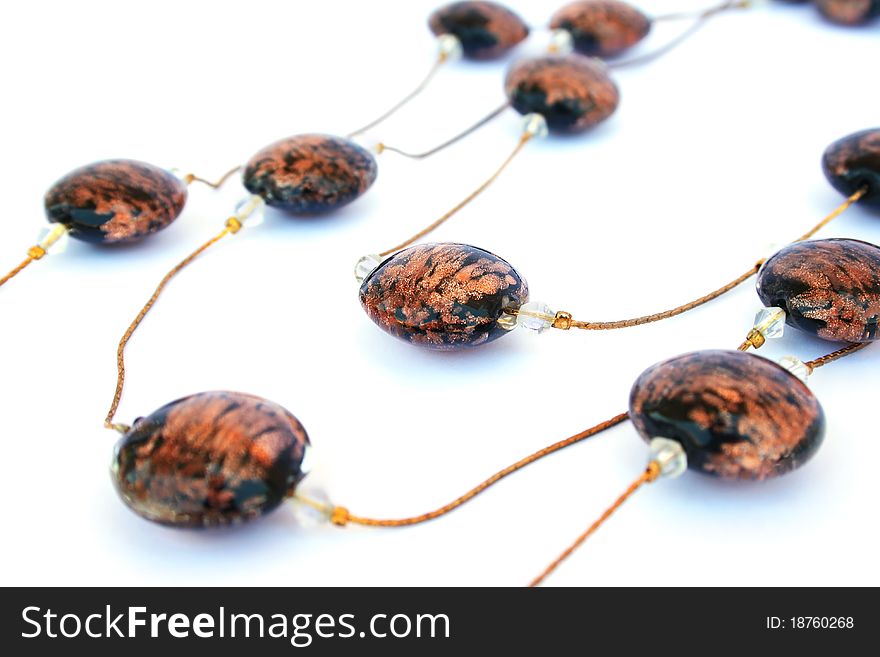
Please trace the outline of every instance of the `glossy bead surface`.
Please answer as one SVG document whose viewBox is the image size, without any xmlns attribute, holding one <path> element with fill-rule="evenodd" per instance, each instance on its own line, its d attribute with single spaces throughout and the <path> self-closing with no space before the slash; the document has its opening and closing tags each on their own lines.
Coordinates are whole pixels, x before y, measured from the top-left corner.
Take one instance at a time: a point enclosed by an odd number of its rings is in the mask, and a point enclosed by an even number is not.
<svg viewBox="0 0 880 657">
<path fill-rule="evenodd" d="M 848 197 L 864 187 L 869 190 L 858 202 L 880 205 L 880 127 L 862 131 L 846 136 L 830 145 L 826 150 L 822 159 L 823 171 L 833 187 Z"/>
<path fill-rule="evenodd" d="M 279 208 L 293 214 L 321 214 L 340 208 L 355 200 L 367 191 L 376 179 L 378 170 L 376 160 L 367 150 L 350 141 L 329 135 L 304 134 L 277 141 L 261 150 L 248 161 L 243 171 L 243 184 L 249 191 L 262 197 L 268 205 Z"/>
<path fill-rule="evenodd" d="M 503 55 L 526 38 L 529 33 L 529 28 L 520 17 L 500 4 L 483 1 L 452 2 L 434 11 L 429 18 L 429 26 L 434 35 L 452 34 L 460 41 L 465 57 L 475 59 L 492 59 Z"/>
<path fill-rule="evenodd" d="M 187 185 L 168 171 L 147 163 L 131 160 L 105 160 L 78 168 L 57 181 L 47 192 L 44 199 L 45 210 L 49 222 L 67 225 L 71 237 L 94 243 L 122 243 L 136 241 L 169 225 L 182 213 L 187 197 Z"/>
<path fill-rule="evenodd" d="M 497 323 L 506 306 L 520 306 L 528 300 L 528 289 L 525 281 L 510 264 L 489 252 L 472 246 L 452 243 L 436 243 L 410 247 L 387 259 L 362 282 L 359 297 L 364 310 L 373 322 L 392 335 L 417 345 L 446 350 L 484 344 L 509 332 Z"/>
<path fill-rule="evenodd" d="M 513 65 L 508 72 L 505 83 L 505 92 L 513 107 L 522 114 L 538 113 L 544 116 L 551 131 L 560 132 L 576 132 L 584 130 L 608 118 L 618 108 L 619 94 L 617 87 L 608 75 L 605 68 L 601 63 L 579 55 L 549 56 L 524 59 Z"/>
<path fill-rule="evenodd" d="M 880 0 L 815 0 L 817 7 L 824 17 L 832 21 L 844 25 L 858 25 L 863 24 L 880 15 Z"/>
<path fill-rule="evenodd" d="M 581 0 L 567 5 L 554 14 L 550 24 L 551 28 L 565 30 L 572 34 L 575 50 L 585 55 L 603 57 L 611 57 L 621 53 L 637 44 L 651 31 L 651 21 L 647 16 L 635 7 L 617 0 Z"/>
<path fill-rule="evenodd" d="M 816 452 L 823 438 L 825 425 L 824 413 L 811 391 L 797 378 L 780 366 L 760 356 L 737 351 L 716 351 L 692 352 L 660 363 L 646 370 L 634 384 L 630 397 L 630 417 L 641 436 L 648 442 L 657 437 L 677 440 L 685 448 L 689 469 L 728 479 L 742 480 L 763 479 L 783 474 L 803 464 Z"/>
<path fill-rule="evenodd" d="M 765 305 L 783 308 L 787 314 L 786 321 L 789 325 L 827 340 L 846 342 L 869 342 L 878 339 L 878 321 L 880 317 L 880 247 L 862 241 L 846 239 L 827 239 L 795 243 L 786 247 L 770 258 L 760 270 L 757 280 L 757 293 Z"/>
<path fill-rule="evenodd" d="M 114 456 L 113 479 L 120 496 L 131 509 L 144 518 L 164 524 L 185 527 L 197 527 L 223 525 L 256 518 L 274 509 L 291 493 L 302 476 L 301 466 L 309 440 L 303 426 L 285 409 L 262 398 L 235 392 L 206 392 L 180 399 L 137 421 L 118 443 Z"/>
</svg>

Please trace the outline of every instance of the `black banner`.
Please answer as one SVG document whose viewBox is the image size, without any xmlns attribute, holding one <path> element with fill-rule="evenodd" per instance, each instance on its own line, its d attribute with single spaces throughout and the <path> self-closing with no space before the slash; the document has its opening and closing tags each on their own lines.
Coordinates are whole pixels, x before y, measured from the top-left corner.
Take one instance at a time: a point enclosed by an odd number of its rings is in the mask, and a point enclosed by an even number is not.
<svg viewBox="0 0 880 657">
<path fill-rule="evenodd" d="M 543 652 L 551 650 L 606 654 L 639 649 L 684 654 L 714 654 L 738 650 L 763 655 L 765 650 L 808 646 L 812 650 L 833 649 L 850 655 L 880 636 L 874 592 L 866 589 L 450 589 L 252 588 L 120 589 L 108 588 L 32 589 L 3 589 L 1 615 L 4 654 L 62 654 L 74 648 L 92 655 L 149 654 L 192 655 L 194 650 L 208 650 L 217 655 L 237 654 L 253 649 L 257 655 L 310 654 L 353 654 L 366 650 L 386 655 L 448 655 L 460 648 Z"/>
</svg>

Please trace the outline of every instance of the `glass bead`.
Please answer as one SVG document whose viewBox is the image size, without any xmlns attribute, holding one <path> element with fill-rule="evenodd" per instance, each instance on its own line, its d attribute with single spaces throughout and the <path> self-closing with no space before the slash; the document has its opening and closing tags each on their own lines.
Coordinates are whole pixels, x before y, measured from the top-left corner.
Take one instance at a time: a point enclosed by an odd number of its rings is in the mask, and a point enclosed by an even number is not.
<svg viewBox="0 0 880 657">
<path fill-rule="evenodd" d="M 234 392 L 204 392 L 174 401 L 139 421 L 122 437 L 115 449 L 113 480 L 120 497 L 138 515 L 159 523 L 179 527 L 205 527 L 233 524 L 257 518 L 273 510 L 294 493 L 303 476 L 301 466 L 309 440 L 304 428 L 294 416 L 280 406 L 260 397 Z"/>
<path fill-rule="evenodd" d="M 780 365 L 791 373 L 804 383 L 808 384 L 808 378 L 812 372 L 810 368 L 801 360 L 792 356 L 784 356 L 777 361 L 779 365 Z"/>
<path fill-rule="evenodd" d="M 429 243 L 409 247 L 386 259 L 360 286 L 359 297 L 363 309 L 374 323 L 389 334 L 415 345 L 433 349 L 446 350 L 469 348 L 484 344 L 509 333 L 497 323 L 506 308 L 519 307 L 528 297 L 528 285 L 510 263 L 483 249 L 459 243 Z"/>
<path fill-rule="evenodd" d="M 570 3 L 558 10 L 551 18 L 550 27 L 557 30 L 566 30 L 571 36 L 574 50 L 585 56 L 608 57 L 617 56 L 634 46 L 645 38 L 651 30 L 652 20 L 638 9 L 627 3 L 616 0 L 581 0 Z"/>
<path fill-rule="evenodd" d="M 838 140 L 829 146 L 823 155 L 822 165 L 824 174 L 831 185 L 845 196 L 849 196 L 862 189 L 868 189 L 858 202 L 880 206 L 880 128 L 873 128 L 848 135 Z M 880 8 L 880 1 L 876 4 Z"/>
<path fill-rule="evenodd" d="M 567 55 L 574 51 L 574 41 L 571 32 L 566 29 L 552 29 L 550 37 L 550 42 L 548 46 L 548 52 L 559 55 Z"/>
<path fill-rule="evenodd" d="M 497 58 L 504 55 L 528 36 L 529 28 L 523 19 L 505 7 L 490 1 L 465 1 L 450 2 L 436 10 L 429 17 L 429 27 L 434 34 L 439 36 L 446 34 L 454 35 L 460 43 L 465 58 L 483 60 Z"/>
<path fill-rule="evenodd" d="M 234 217 L 245 227 L 251 228 L 262 224 L 264 219 L 265 202 L 260 196 L 254 195 L 250 195 L 237 203 L 234 210 Z"/>
<path fill-rule="evenodd" d="M 375 181 L 378 173 L 378 166 L 374 155 L 351 140 L 324 134 L 301 134 L 272 143 L 258 152 L 245 164 L 241 180 L 249 192 L 260 196 L 270 205 L 293 215 L 315 216 L 329 213 L 353 202 L 365 193 Z"/>
<path fill-rule="evenodd" d="M 782 337 L 784 333 L 786 314 L 783 309 L 776 307 L 765 307 L 758 312 L 755 316 L 754 325 L 754 329 L 760 333 L 765 339 L 774 339 Z"/>
<path fill-rule="evenodd" d="M 758 273 L 756 288 L 759 297 L 765 305 L 778 305 L 785 308 L 787 324 L 799 330 L 829 341 L 859 343 L 870 342 L 880 339 L 880 247 L 860 240 L 833 238 L 799 242 L 787 246 L 769 259 Z"/>
<path fill-rule="evenodd" d="M 679 442 L 686 453 L 688 469 L 730 480 L 760 480 L 778 476 L 802 466 L 819 450 L 825 431 L 825 415 L 817 399 L 809 389 L 777 364 L 756 354 L 726 350 L 708 350 L 681 355 L 652 366 L 639 376 L 630 393 L 629 416 L 639 434 L 649 443 L 659 436 Z"/>
<path fill-rule="evenodd" d="M 498 326 L 507 331 L 514 330 L 517 326 L 517 317 L 515 312 L 508 312 L 506 309 L 509 308 L 513 311 L 517 310 L 505 304 L 505 309 L 500 316 L 497 321 Z"/>
<path fill-rule="evenodd" d="M 147 163 L 131 160 L 105 160 L 81 167 L 61 178 L 49 189 L 44 198 L 45 212 L 50 223 L 65 224 L 72 238 L 95 243 L 124 243 L 137 241 L 168 226 L 182 213 L 187 197 L 187 185 L 168 171 Z"/>
<path fill-rule="evenodd" d="M 64 224 L 53 224 L 42 229 L 38 235 L 37 244 L 46 252 L 51 252 L 55 254 L 63 253 L 66 249 L 69 243 L 69 230 Z"/>
<path fill-rule="evenodd" d="M 516 317 L 517 325 L 521 327 L 535 332 L 539 334 L 552 327 L 555 317 L 555 312 L 549 308 L 546 304 L 539 302 L 529 302 L 519 307 Z"/>
<path fill-rule="evenodd" d="M 548 135 L 548 128 L 546 120 L 541 114 L 535 113 L 531 113 L 524 116 L 522 122 L 522 132 L 533 137 L 544 138 Z"/>
<path fill-rule="evenodd" d="M 358 283 L 362 283 L 380 264 L 383 259 L 377 254 L 370 254 L 361 257 L 357 262 L 354 269 L 354 274 Z"/>
<path fill-rule="evenodd" d="M 671 478 L 676 478 L 682 475 L 687 469 L 687 456 L 680 442 L 660 437 L 652 439 L 649 444 L 650 456 L 650 461 L 657 462 L 661 469 L 661 476 Z"/>
<path fill-rule="evenodd" d="M 437 38 L 437 45 L 438 55 L 444 62 L 460 60 L 463 55 L 463 49 L 461 41 L 454 34 L 440 34 Z"/>
</svg>

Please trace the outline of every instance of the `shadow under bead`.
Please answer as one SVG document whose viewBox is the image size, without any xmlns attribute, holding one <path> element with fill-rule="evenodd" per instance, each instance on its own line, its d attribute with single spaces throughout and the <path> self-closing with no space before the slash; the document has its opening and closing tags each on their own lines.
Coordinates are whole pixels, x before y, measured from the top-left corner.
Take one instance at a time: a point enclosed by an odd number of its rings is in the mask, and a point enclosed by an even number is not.
<svg viewBox="0 0 880 657">
<path fill-rule="evenodd" d="M 386 259 L 362 283 L 359 296 L 363 308 L 373 322 L 392 335 L 417 345 L 442 350 L 477 346 L 494 340 L 509 332 L 497 323 L 506 306 L 519 306 L 528 300 L 528 284 L 509 263 L 487 251 L 469 245 L 450 243 L 435 243 L 410 247 Z"/>
<path fill-rule="evenodd" d="M 65 175 L 50 188 L 44 198 L 45 212 L 49 221 L 67 226 L 71 237 L 94 243 L 121 243 L 137 241 L 170 225 L 182 213 L 187 197 L 187 185 L 168 171 L 144 162 L 120 159 L 101 161 L 81 167 Z"/>
<path fill-rule="evenodd" d="M 822 165 L 825 176 L 834 188 L 848 197 L 862 189 L 868 189 L 859 202 L 880 206 L 880 127 L 854 133 L 836 141 L 827 148 L 822 159 Z"/>
<path fill-rule="evenodd" d="M 348 140 L 328 135 L 304 134 L 280 140 L 262 149 L 248 161 L 243 172 L 243 184 L 250 192 L 263 198 L 268 205 L 296 215 L 323 214 L 347 205 L 365 193 L 375 181 L 378 171 L 376 160 L 369 151 Z"/>
<path fill-rule="evenodd" d="M 606 67 L 600 62 L 576 54 L 564 56 L 547 56 L 524 59 L 514 64 L 507 73 L 505 84 L 505 92 L 513 107 L 521 114 L 537 113 L 544 117 L 550 130 L 557 132 L 579 132 L 598 124 L 613 114 L 619 103 L 619 90 L 609 76 Z"/>
<path fill-rule="evenodd" d="M 757 293 L 765 306 L 783 308 L 786 312 L 786 321 L 789 325 L 827 340 L 854 343 L 870 342 L 878 339 L 878 321 L 880 317 L 880 247 L 858 240 L 835 238 L 795 243 L 784 248 L 768 259 L 759 272 L 757 280 Z"/>
<path fill-rule="evenodd" d="M 137 421 L 116 446 L 112 478 L 120 495 L 131 509 L 144 518 L 163 524 L 181 527 L 205 527 L 231 524 L 256 518 L 276 508 L 291 494 L 303 475 L 301 466 L 309 441 L 305 430 L 296 418 L 280 406 L 259 397 L 235 392 L 206 392 L 180 399 Z"/>
<path fill-rule="evenodd" d="M 824 436 L 825 420 L 822 408 L 807 386 L 784 368 L 760 356 L 736 351 L 709 350 L 687 354 L 657 364 L 645 371 L 634 384 L 630 397 L 630 417 L 639 433 L 646 441 L 659 437 L 675 440 L 685 448 L 689 469 L 731 480 L 760 480 L 780 475 L 801 466 L 818 450 Z"/>
<path fill-rule="evenodd" d="M 567 5 L 555 13 L 551 19 L 550 25 L 551 29 L 563 29 L 571 34 L 575 50 L 583 55 L 602 57 L 612 57 L 618 55 L 631 48 L 645 38 L 651 30 L 651 20 L 637 8 L 617 0 L 581 0 Z"/>
<path fill-rule="evenodd" d="M 429 27 L 435 35 L 451 34 L 460 41 L 465 56 L 474 59 L 493 59 L 501 56 L 528 37 L 529 28 L 519 16 L 502 5 L 493 2 L 479 1 L 453 2 L 436 10 L 429 16 Z"/>
<path fill-rule="evenodd" d="M 839 24 L 851 26 L 865 24 L 880 15 L 880 0 L 815 0 L 815 4 L 822 15 L 831 21 Z"/>
</svg>

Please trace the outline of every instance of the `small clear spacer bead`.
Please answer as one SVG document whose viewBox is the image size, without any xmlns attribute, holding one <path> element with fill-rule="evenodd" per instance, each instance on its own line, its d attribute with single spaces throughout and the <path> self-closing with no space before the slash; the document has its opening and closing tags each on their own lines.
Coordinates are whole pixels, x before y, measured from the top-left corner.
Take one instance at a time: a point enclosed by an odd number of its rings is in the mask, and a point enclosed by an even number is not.
<svg viewBox="0 0 880 657">
<path fill-rule="evenodd" d="M 680 442 L 666 438 L 660 437 L 656 437 L 651 440 L 649 444 L 650 455 L 649 462 L 656 462 L 660 467 L 660 476 L 670 478 L 676 478 L 682 475 L 687 469 L 687 456 Z"/>
<path fill-rule="evenodd" d="M 516 315 L 516 321 L 517 325 L 540 334 L 552 327 L 555 319 L 555 312 L 550 309 L 548 305 L 541 302 L 528 302 L 519 308 Z"/>
<path fill-rule="evenodd" d="M 793 356 L 784 356 L 777 361 L 777 363 L 804 383 L 807 384 L 812 371 L 803 361 Z"/>
<path fill-rule="evenodd" d="M 442 34 L 437 37 L 437 42 L 438 56 L 443 62 L 458 60 L 463 56 L 463 48 L 460 40 L 455 36 L 451 34 Z"/>
<path fill-rule="evenodd" d="M 69 241 L 69 232 L 67 226 L 59 223 L 54 223 L 44 228 L 39 232 L 37 240 L 37 245 L 47 253 L 51 250 L 55 254 L 62 253 L 67 248 Z"/>
<path fill-rule="evenodd" d="M 556 29 L 551 31 L 550 37 L 550 41 L 548 45 L 548 52 L 557 55 L 566 55 L 571 54 L 574 50 L 574 41 L 571 32 L 565 29 Z"/>
<path fill-rule="evenodd" d="M 263 198 L 257 195 L 250 195 L 237 203 L 234 212 L 234 217 L 245 227 L 254 227 L 259 225 L 263 222 L 264 216 L 265 202 Z"/>
<path fill-rule="evenodd" d="M 354 269 L 354 274 L 358 283 L 362 283 L 381 263 L 381 257 L 377 254 L 370 254 L 361 257 L 356 263 Z"/>
<path fill-rule="evenodd" d="M 543 138 L 547 136 L 549 132 L 546 120 L 543 115 L 536 113 L 531 113 L 524 116 L 522 120 L 522 129 L 523 133 L 538 138 Z"/>
<path fill-rule="evenodd" d="M 753 328 L 766 339 L 774 339 L 782 337 L 784 333 L 786 314 L 782 308 L 774 307 L 767 307 L 759 310 L 755 317 Z"/>
</svg>

